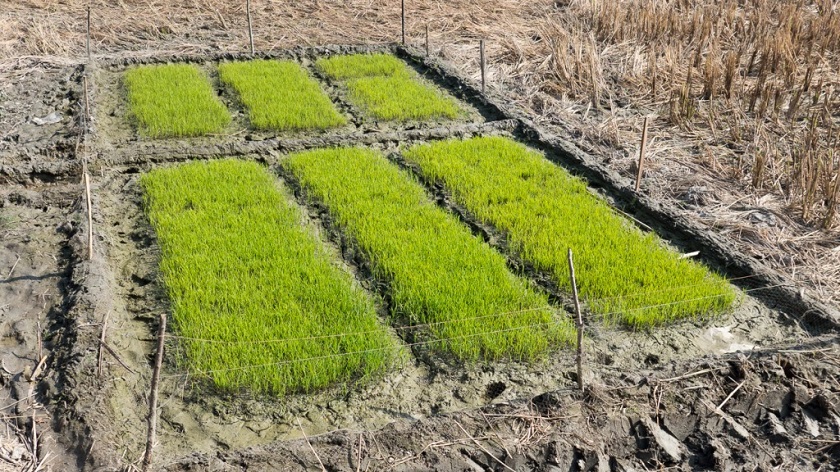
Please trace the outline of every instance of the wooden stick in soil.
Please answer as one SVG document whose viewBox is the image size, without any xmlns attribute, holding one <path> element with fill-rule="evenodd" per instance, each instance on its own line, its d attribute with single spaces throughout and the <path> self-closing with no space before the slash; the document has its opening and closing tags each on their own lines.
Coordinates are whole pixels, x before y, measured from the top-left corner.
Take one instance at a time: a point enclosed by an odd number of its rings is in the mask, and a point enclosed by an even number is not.
<svg viewBox="0 0 840 472">
<path fill-rule="evenodd" d="M 87 78 L 86 74 L 83 78 L 83 85 L 84 91 L 83 89 L 84 109 L 84 128 L 83 132 L 85 135 L 88 131 L 88 126 L 90 118 L 90 113 L 88 93 L 88 85 Z"/>
<path fill-rule="evenodd" d="M 429 28 L 428 23 L 425 27 L 425 54 L 427 58 L 429 55 Z"/>
<path fill-rule="evenodd" d="M 102 324 L 102 329 L 100 338 L 100 342 L 98 352 L 97 375 L 101 377 L 102 372 L 103 354 L 105 342 L 107 326 L 110 313 L 108 310 L 105 315 Z"/>
<path fill-rule="evenodd" d="M 34 407 L 31 414 L 31 432 L 32 450 L 33 462 L 37 463 L 38 453 L 38 438 L 36 422 L 36 413 Z"/>
<path fill-rule="evenodd" d="M 643 171 L 644 159 L 648 126 L 648 117 L 645 117 L 644 120 L 641 140 L 639 157 L 637 173 L 635 184 L 635 191 L 638 192 L 640 188 L 640 185 Z"/>
<path fill-rule="evenodd" d="M 90 181 L 89 176 L 86 170 L 83 175 L 86 195 L 87 216 L 88 224 L 88 238 L 89 260 L 93 260 L 93 237 L 92 214 L 92 209 L 90 187 Z"/>
<path fill-rule="evenodd" d="M 485 68 L 486 70 L 485 51 L 485 43 L 483 39 L 480 42 L 480 58 L 481 80 L 481 90 L 484 95 L 486 88 L 486 73 Z"/>
<path fill-rule="evenodd" d="M 90 61 L 91 57 L 90 41 L 91 33 L 91 9 L 89 5 L 87 8 L 87 17 L 86 50 L 88 63 Z"/>
<path fill-rule="evenodd" d="M 401 0 L 401 44 L 404 45 L 406 44 L 406 39 L 405 26 L 406 22 L 405 7 L 405 0 Z"/>
<path fill-rule="evenodd" d="M 573 262 L 573 257 L 571 247 L 568 250 L 568 258 L 573 297 L 576 316 L 577 342 L 576 360 L 577 370 L 577 376 L 578 388 L 582 391 L 584 386 L 583 379 L 583 372 L 582 363 L 583 353 L 582 346 L 584 325 L 580 306 Z"/>
<path fill-rule="evenodd" d="M 156 438 L 157 416 L 158 388 L 161 367 L 163 356 L 166 325 L 166 313 L 161 313 L 160 320 L 157 348 L 149 398 L 148 426 L 146 447 L 143 459 L 142 466 L 143 472 L 148 471 L 152 461 L 152 456 L 154 444 Z"/>
<path fill-rule="evenodd" d="M 246 9 L 248 28 L 250 48 L 251 55 L 255 54 L 255 50 L 253 36 L 252 22 L 250 4 L 250 0 L 246 0 Z"/>
</svg>

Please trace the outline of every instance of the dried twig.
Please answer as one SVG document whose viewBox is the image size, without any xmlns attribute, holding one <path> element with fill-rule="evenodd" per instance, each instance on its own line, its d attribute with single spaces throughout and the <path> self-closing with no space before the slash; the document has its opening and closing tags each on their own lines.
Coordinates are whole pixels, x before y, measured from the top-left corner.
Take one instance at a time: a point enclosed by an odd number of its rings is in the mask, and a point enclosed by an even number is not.
<svg viewBox="0 0 840 472">
<path fill-rule="evenodd" d="M 299 417 L 297 421 L 299 427 L 309 447 L 313 454 L 316 458 L 322 470 L 322 472 L 326 472 L 326 468 L 325 468 L 323 463 L 308 438 L 302 426 Z"/>
<path fill-rule="evenodd" d="M 674 382 L 705 374 L 710 372 L 714 369 L 703 369 L 702 370 L 686 374 L 675 377 L 664 379 L 658 380 L 661 382 Z"/>
<path fill-rule="evenodd" d="M 482 445 L 472 436 L 468 433 L 458 421 L 454 421 L 455 423 L 468 438 L 486 454 L 506 469 L 512 472 L 517 472 L 513 469 L 494 455 L 489 451 Z"/>
<path fill-rule="evenodd" d="M 19 254 L 15 262 L 8 273 L 6 277 L 6 281 L 7 280 L 11 279 L 11 276 L 13 272 L 21 258 Z"/>
<path fill-rule="evenodd" d="M 100 339 L 100 343 L 98 351 L 97 362 L 97 376 L 101 376 L 102 372 L 103 354 L 103 348 L 105 344 L 106 333 L 110 310 L 105 314 L 103 319 Z"/>
<path fill-rule="evenodd" d="M 718 410 L 722 410 L 723 407 L 735 394 L 745 383 L 745 381 L 742 381 L 717 407 Z"/>
</svg>

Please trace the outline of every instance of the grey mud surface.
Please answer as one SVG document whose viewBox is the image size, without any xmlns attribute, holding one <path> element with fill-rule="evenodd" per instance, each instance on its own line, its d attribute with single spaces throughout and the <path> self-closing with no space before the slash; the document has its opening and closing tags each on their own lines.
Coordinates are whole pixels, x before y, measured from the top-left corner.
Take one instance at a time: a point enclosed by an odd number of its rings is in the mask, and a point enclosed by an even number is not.
<svg viewBox="0 0 840 472">
<path fill-rule="evenodd" d="M 73 165 L 74 150 L 79 136 L 79 124 L 78 120 L 82 100 L 81 69 L 78 65 L 32 61 L 28 59 L 21 59 L 17 67 L 4 76 L 0 84 L 0 184 L 15 183 L 25 183 L 29 184 L 48 183 L 65 178 Z"/>
<path fill-rule="evenodd" d="M 63 322 L 69 275 L 66 253 L 68 238 L 79 229 L 78 222 L 68 218 L 68 210 L 78 198 L 78 189 L 65 186 L 42 186 L 34 188 L 3 186 L 0 190 L 0 387 L 0 416 L 5 432 L 0 434 L 0 443 L 7 458 L 0 467 L 28 463 L 36 455 L 41 459 L 51 454 L 53 466 L 73 467 L 76 461 L 58 443 L 57 433 L 53 431 L 51 413 L 58 395 L 55 372 L 61 368 L 56 355 L 65 341 L 57 332 Z M 34 426 L 40 435 L 36 452 L 24 446 Z"/>
<path fill-rule="evenodd" d="M 166 470 L 535 470 L 544 471 L 599 470 L 830 470 L 840 459 L 840 359 L 835 308 L 797 296 L 795 286 L 767 289 L 787 282 L 750 258 L 731 252 L 725 238 L 697 231 L 692 222 L 674 217 L 669 208 L 627 190 L 627 185 L 560 137 L 545 135 L 524 116 L 482 95 L 439 63 L 396 48 L 428 80 L 469 104 L 484 119 L 419 127 L 379 126 L 361 120 L 342 133 L 281 135 L 237 134 L 191 140 L 143 140 L 122 119 L 115 71 L 136 61 L 120 61 L 88 69 L 93 120 L 89 128 L 94 239 L 92 259 L 88 255 L 85 205 L 80 184 L 82 155 L 76 153 L 78 125 L 68 118 L 49 129 L 18 127 L 22 143 L 0 144 L 0 297 L 3 401 L 7 420 L 31 391 L 38 431 L 45 443 L 39 454 L 53 454 L 52 470 L 125 470 L 137 465 L 143 450 L 152 352 L 159 314 L 170 309 L 157 273 L 158 251 L 153 233 L 143 213 L 137 180 L 142 171 L 191 159 L 230 156 L 258 160 L 274 169 L 285 153 L 315 147 L 360 143 L 391 153 L 399 145 L 445 138 L 492 134 L 509 134 L 545 152 L 547 157 L 589 180 L 595 191 L 682 250 L 698 248 L 704 261 L 731 277 L 742 277 L 737 288 L 750 291 L 735 310 L 719 318 L 639 332 L 591 323 L 586 332 L 585 392 L 577 391 L 573 353 L 561 350 L 538 364 L 500 363 L 463 366 L 415 355 L 379 379 L 281 399 L 215 394 L 201 379 L 185 378 L 178 366 L 179 345 L 170 341 L 163 377 L 159 432 L 154 468 Z M 28 101 L 23 88 L 3 89 L 4 120 L 17 121 L 43 112 L 28 107 L 55 106 L 70 116 L 79 108 L 81 66 L 46 67 L 43 99 Z M 337 255 L 338 243 L 317 209 L 299 199 L 304 220 Z M 311 60 L 314 55 L 363 51 L 366 47 L 334 47 L 297 50 L 277 56 Z M 185 61 L 199 64 L 248 56 L 152 58 L 136 62 Z M 45 368 L 29 382 L 25 370 L 38 367 L 37 321 L 41 321 Z M 379 297 L 377 286 L 350 260 L 339 265 L 355 274 L 359 283 Z M 24 436 L 32 433 L 32 422 L 14 422 Z"/>
</svg>

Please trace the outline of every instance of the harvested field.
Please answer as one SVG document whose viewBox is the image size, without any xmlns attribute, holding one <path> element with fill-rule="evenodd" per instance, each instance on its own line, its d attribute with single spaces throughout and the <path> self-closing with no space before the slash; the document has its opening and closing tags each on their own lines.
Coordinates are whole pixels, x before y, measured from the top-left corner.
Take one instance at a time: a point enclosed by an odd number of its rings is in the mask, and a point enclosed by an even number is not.
<svg viewBox="0 0 840 472">
<path fill-rule="evenodd" d="M 824 2 L 721 3 L 650 0 L 543 2 L 406 2 L 406 47 L 400 47 L 400 2 L 282 3 L 253 0 L 247 16 L 243 4 L 211 0 L 197 4 L 91 2 L 91 60 L 85 56 L 86 2 L 0 2 L 0 233 L 6 253 L 0 254 L 0 342 L 4 345 L 0 415 L 7 426 L 0 449 L 0 470 L 141 470 L 159 318 L 178 309 L 165 283 L 165 235 L 146 214 L 144 181 L 181 165 L 211 167 L 245 163 L 268 179 L 253 188 L 274 188 L 278 214 L 291 207 L 285 226 L 305 236 L 335 271 L 373 305 L 372 321 L 400 353 L 384 372 L 361 376 L 358 369 L 340 381 L 277 389 L 221 388 L 188 364 L 190 345 L 173 326 L 165 334 L 151 470 L 548 470 L 561 469 L 826 470 L 839 460 L 837 345 L 840 256 L 837 219 L 837 5 Z M 640 330 L 607 321 L 584 302 L 582 364 L 576 369 L 574 351 L 558 340 L 570 338 L 574 306 L 559 278 L 529 260 L 499 219 L 486 218 L 445 176 L 422 178 L 422 166 L 408 158 L 413 149 L 436 149 L 472 139 L 515 141 L 537 152 L 524 159 L 547 169 L 563 168 L 635 232 L 721 276 L 710 280 L 738 296 L 738 303 L 712 317 L 699 312 Z M 429 306 L 400 307 L 393 275 L 362 239 L 408 241 L 404 233 L 351 227 L 335 210 L 362 156 L 375 156 L 379 167 L 403 177 L 402 192 L 380 192 L 358 208 L 403 208 L 412 194 L 452 230 L 420 233 L 447 246 L 446 233 L 470 238 L 484 257 L 451 251 L 452 268 L 469 270 L 473 259 L 493 258 L 496 273 L 518 281 L 564 334 L 538 355 L 486 355 L 470 346 L 465 360 L 440 346 Z M 135 129 L 123 77 L 127 70 L 166 64 L 193 67 L 206 77 L 211 93 L 232 115 L 225 128 L 205 136 L 155 138 Z M 256 60 L 295 63 L 323 92 L 347 124 L 326 129 L 258 129 L 248 117 L 252 105 L 274 105 L 274 97 L 251 102 L 223 81 L 218 66 Z M 389 122 L 372 116 L 351 97 L 350 81 L 391 78 L 399 67 L 458 104 L 458 117 Z M 333 80 L 317 61 L 384 54 L 376 67 L 349 69 Z M 335 184 L 319 195 L 292 167 L 303 155 L 319 181 Z M 640 192 L 633 190 L 643 117 L 650 123 Z M 236 251 L 257 247 L 273 229 L 239 231 Z M 485 336 L 477 309 L 466 309 L 450 320 Z M 236 268 L 215 270 L 201 287 L 255 275 Z M 480 183 L 523 180 L 496 167 L 473 174 Z M 478 39 L 487 44 L 487 93 L 481 93 Z M 211 202 L 231 182 L 217 175 L 202 185 Z M 579 286 L 593 283 L 584 266 L 584 249 L 575 249 Z M 316 165 L 345 154 L 357 158 L 332 169 Z M 226 227 L 259 219 L 243 209 Z M 431 284 L 440 274 L 426 270 L 412 282 Z M 262 368 L 269 377 L 284 368 L 272 358 Z M 381 223 L 384 215 L 356 213 L 355 220 Z M 393 255 L 423 245 L 390 244 Z M 311 260 L 316 251 L 304 250 L 294 260 Z M 307 282 L 279 295 L 306 292 Z M 249 53 L 249 15 L 256 53 Z M 355 348 L 335 355 L 370 355 Z M 547 197 L 528 209 L 553 206 Z M 339 327 L 333 319 L 309 327 Z M 270 273 L 289 275 L 269 263 Z"/>
</svg>

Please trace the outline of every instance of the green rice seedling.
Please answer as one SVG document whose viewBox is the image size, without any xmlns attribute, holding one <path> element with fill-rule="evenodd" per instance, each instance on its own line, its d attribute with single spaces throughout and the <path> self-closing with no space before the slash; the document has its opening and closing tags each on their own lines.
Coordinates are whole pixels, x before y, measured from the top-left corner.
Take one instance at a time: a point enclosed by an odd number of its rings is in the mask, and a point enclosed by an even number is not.
<svg viewBox="0 0 840 472">
<path fill-rule="evenodd" d="M 401 61 L 393 56 L 385 54 L 368 55 L 364 54 L 357 55 L 339 56 L 319 60 L 316 64 L 319 69 L 333 79 L 346 81 L 350 101 L 370 115 L 382 120 L 404 121 L 434 119 L 456 119 L 462 111 L 454 100 L 435 88 L 421 82 L 417 74 L 413 72 Z"/>
<path fill-rule="evenodd" d="M 224 63 L 219 66 L 219 73 L 222 82 L 233 87 L 248 110 L 250 122 L 255 128 L 280 130 L 321 129 L 344 125 L 347 121 L 335 108 L 328 97 L 314 80 L 297 64 L 291 61 L 263 60 L 256 60 L 247 62 L 234 62 Z"/>
<path fill-rule="evenodd" d="M 316 61 L 316 66 L 325 74 L 334 80 L 345 80 L 363 77 L 400 75 L 407 72 L 405 64 L 392 55 L 383 53 L 377 54 L 362 54 L 335 56 L 328 58 L 322 58 Z"/>
<path fill-rule="evenodd" d="M 444 184 L 456 200 L 482 221 L 493 225 L 505 233 L 513 250 L 537 268 L 552 275 L 558 286 L 570 290 L 567 249 L 573 249 L 580 293 L 587 300 L 592 311 L 611 320 L 620 320 L 635 327 L 645 327 L 682 318 L 721 312 L 731 306 L 736 298 L 735 292 L 724 278 L 666 248 L 655 235 L 643 233 L 623 218 L 614 213 L 607 204 L 590 193 L 584 183 L 523 145 L 503 137 L 483 137 L 466 140 L 452 140 L 413 147 L 405 152 L 405 159 L 418 165 L 426 178 Z"/>
<path fill-rule="evenodd" d="M 453 100 L 443 95 L 443 93 L 427 85 L 418 82 L 416 78 L 403 75 L 395 75 L 386 77 L 365 77 L 351 80 L 347 84 L 350 100 L 371 115 L 381 120 L 396 121 L 415 121 L 431 119 L 457 119 L 460 110 Z"/>
<path fill-rule="evenodd" d="M 420 185 L 378 153 L 360 147 L 309 151 L 291 155 L 283 164 L 297 178 L 312 197 L 326 206 L 340 229 L 356 241 L 371 266 L 375 277 L 387 283 L 395 321 L 429 325 L 428 330 L 434 338 L 429 347 L 440 352 L 448 352 L 464 360 L 507 358 L 530 359 L 542 355 L 554 345 L 568 343 L 572 337 L 573 329 L 567 317 L 557 320 L 545 297 L 509 271 L 504 258 L 481 239 L 473 235 L 454 217 L 436 206 Z"/>
<path fill-rule="evenodd" d="M 189 369 L 197 375 L 206 375 L 222 390 L 252 389 L 257 392 L 280 394 L 290 391 L 308 391 L 334 383 L 382 372 L 399 352 L 398 344 L 377 320 L 373 302 L 363 290 L 353 285 L 351 276 L 337 267 L 316 238 L 301 225 L 300 215 L 277 186 L 270 174 L 256 163 L 224 160 L 209 163 L 199 162 L 151 171 L 140 179 L 145 192 L 145 208 L 158 237 L 162 254 L 160 269 L 171 300 L 175 332 L 183 337 Z"/>
<path fill-rule="evenodd" d="M 168 64 L 136 67 L 125 72 L 124 80 L 127 87 L 131 113 L 137 120 L 141 133 L 153 138 L 166 137 L 183 137 L 204 135 L 221 131 L 230 123 L 231 119 L 227 110 L 215 95 L 209 80 L 197 67 L 192 65 Z"/>
</svg>

